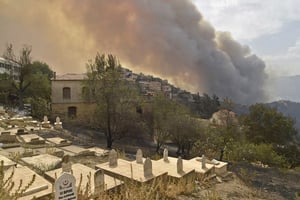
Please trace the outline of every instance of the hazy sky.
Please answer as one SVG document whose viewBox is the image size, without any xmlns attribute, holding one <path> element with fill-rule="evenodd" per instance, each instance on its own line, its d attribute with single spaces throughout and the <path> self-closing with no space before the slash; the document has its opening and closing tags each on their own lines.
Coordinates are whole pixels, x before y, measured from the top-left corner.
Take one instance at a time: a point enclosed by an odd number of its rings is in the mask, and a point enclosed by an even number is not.
<svg viewBox="0 0 300 200">
<path fill-rule="evenodd" d="M 212 0 L 208 1 L 204 0 L 193 0 L 203 15 L 217 30 L 228 31 L 233 35 L 233 37 L 242 43 L 247 45 L 266 62 L 268 72 L 277 75 L 300 75 L 300 0 Z"/>
</svg>

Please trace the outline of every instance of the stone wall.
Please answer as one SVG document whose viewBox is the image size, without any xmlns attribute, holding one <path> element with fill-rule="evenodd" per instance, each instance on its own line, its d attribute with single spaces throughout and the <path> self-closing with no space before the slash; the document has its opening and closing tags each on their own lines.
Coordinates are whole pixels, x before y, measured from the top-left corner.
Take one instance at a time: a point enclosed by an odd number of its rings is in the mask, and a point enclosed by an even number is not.
<svg viewBox="0 0 300 200">
<path fill-rule="evenodd" d="M 51 107 L 52 113 L 52 118 L 56 118 L 58 116 L 60 117 L 61 121 L 75 120 L 82 121 L 89 121 L 93 115 L 96 105 L 97 104 L 89 103 L 52 103 Z M 70 107 L 76 107 L 76 117 L 69 117 L 68 114 L 68 108 Z"/>
</svg>

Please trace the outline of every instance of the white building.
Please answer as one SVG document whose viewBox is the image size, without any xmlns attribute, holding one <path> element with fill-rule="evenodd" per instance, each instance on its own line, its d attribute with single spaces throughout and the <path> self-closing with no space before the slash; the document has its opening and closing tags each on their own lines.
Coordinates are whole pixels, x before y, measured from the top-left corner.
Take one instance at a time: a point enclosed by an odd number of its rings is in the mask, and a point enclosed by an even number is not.
<svg viewBox="0 0 300 200">
<path fill-rule="evenodd" d="M 11 61 L 8 60 L 4 58 L 0 57 L 0 74 L 5 74 L 5 73 L 11 76 L 14 80 L 18 80 L 18 79 L 20 72 L 20 65 L 18 63 Z"/>
</svg>

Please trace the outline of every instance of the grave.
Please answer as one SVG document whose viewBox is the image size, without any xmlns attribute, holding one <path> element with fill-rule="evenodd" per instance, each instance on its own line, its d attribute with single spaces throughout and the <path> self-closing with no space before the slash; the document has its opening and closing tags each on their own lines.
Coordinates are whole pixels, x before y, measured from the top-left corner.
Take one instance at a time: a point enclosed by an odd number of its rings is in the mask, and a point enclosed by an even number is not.
<svg viewBox="0 0 300 200">
<path fill-rule="evenodd" d="M 95 189 L 102 190 L 100 189 L 102 188 L 101 183 L 105 182 L 103 188 L 105 191 L 109 191 L 115 189 L 116 189 L 122 185 L 123 183 L 119 180 L 108 175 L 104 174 L 104 180 L 100 177 L 97 176 L 101 175 L 101 174 L 94 169 L 93 169 L 82 164 L 77 163 L 72 165 L 72 168 L 73 174 L 77 181 L 76 182 L 76 187 L 79 187 L 79 181 L 82 174 L 82 177 L 81 188 L 84 189 L 89 181 L 88 176 L 89 175 L 91 175 L 90 179 L 91 181 L 91 186 L 92 192 L 95 192 Z M 51 182 L 54 182 L 58 176 L 59 177 L 62 173 L 62 168 L 52 170 L 45 173 L 45 177 Z M 96 172 L 98 175 L 95 176 Z M 96 189 L 95 184 L 98 188 Z M 101 179 L 100 181 L 99 178 Z"/>
<path fill-rule="evenodd" d="M 16 165 L 16 163 L 8 158 L 2 155 L 0 155 L 0 162 L 4 161 L 3 162 L 3 164 L 4 170 L 5 170 L 11 167 Z"/>
<path fill-rule="evenodd" d="M 10 193 L 14 193 L 17 189 L 21 179 L 22 181 L 22 185 L 21 189 L 24 189 L 27 184 L 32 180 L 33 175 L 35 175 L 35 180 L 31 186 L 27 189 L 25 191 L 22 197 L 19 197 L 18 200 L 25 200 L 32 199 L 35 197 L 37 199 L 44 197 L 50 196 L 52 192 L 52 187 L 51 183 L 50 183 L 42 177 L 27 167 L 23 166 L 22 166 L 18 164 L 17 167 L 12 167 L 5 171 L 4 179 L 6 180 L 11 174 L 14 170 L 14 176 L 13 174 L 12 181 L 17 184 L 15 184 Z"/>
<path fill-rule="evenodd" d="M 169 162 L 168 157 L 168 150 L 165 148 L 163 152 L 163 158 L 164 162 Z"/>
<path fill-rule="evenodd" d="M 95 153 L 93 152 L 92 152 L 87 149 L 83 148 L 79 146 L 73 145 L 68 146 L 60 147 L 60 149 L 64 150 L 66 154 L 73 156 L 76 155 L 91 155 Z"/>
<path fill-rule="evenodd" d="M 147 160 L 146 166 L 143 164 L 139 164 L 134 161 L 132 162 L 125 160 L 121 159 L 117 159 L 117 161 L 115 161 L 115 155 L 111 155 L 113 156 L 109 157 L 109 162 L 104 163 L 96 165 L 95 169 L 100 169 L 104 170 L 105 174 L 115 177 L 121 180 L 132 180 L 136 181 L 140 183 L 144 183 L 149 182 L 159 177 L 166 177 L 167 173 L 167 172 L 159 167 L 155 166 L 152 166 L 152 170 L 150 170 L 152 164 L 150 159 Z M 114 150 L 110 151 L 114 154 Z"/>
<path fill-rule="evenodd" d="M 77 200 L 76 180 L 76 179 L 72 174 L 66 173 L 64 173 L 58 177 L 54 184 L 55 192 L 55 200 Z"/>
<path fill-rule="evenodd" d="M 27 157 L 21 158 L 21 160 L 28 164 L 33 166 L 43 171 L 47 171 L 52 169 L 56 166 L 61 162 L 61 159 L 55 156 L 47 154 L 36 155 L 38 156 Z"/>
<path fill-rule="evenodd" d="M 167 172 L 168 172 L 168 176 L 175 179 L 180 179 L 184 177 L 187 177 L 195 173 L 195 168 L 192 166 L 190 166 L 187 161 L 180 158 L 168 157 L 168 161 L 167 163 L 163 157 L 162 159 L 155 161 L 153 161 L 153 166 L 158 167 Z"/>
<path fill-rule="evenodd" d="M 46 140 L 48 141 L 56 146 L 66 146 L 71 145 L 71 142 L 65 139 L 58 137 L 55 137 L 51 138 L 47 138 Z"/>
<path fill-rule="evenodd" d="M 206 159 L 207 158 L 202 159 L 202 157 L 196 157 L 187 161 L 189 166 L 194 168 L 196 173 L 208 175 L 214 172 L 214 165 L 212 164 L 210 164 L 205 161 Z"/>
<path fill-rule="evenodd" d="M 70 157 L 69 155 L 65 155 L 62 159 L 62 164 L 61 162 L 62 168 L 62 172 L 72 173 L 72 163 L 70 161 Z"/>
<path fill-rule="evenodd" d="M 16 135 L 10 133 L 12 132 L 8 131 L 3 131 L 2 133 L 1 131 L 0 138 L 0 143 L 12 143 L 17 142 L 17 140 Z"/>
<path fill-rule="evenodd" d="M 95 153 L 96 156 L 105 156 L 109 154 L 109 151 L 108 150 L 97 147 L 94 147 L 86 149 L 88 150 Z"/>
<path fill-rule="evenodd" d="M 56 120 L 56 122 L 54 124 L 54 128 L 57 129 L 62 129 L 63 127 L 62 126 L 62 122 L 61 122 L 59 117 L 57 115 Z"/>
<path fill-rule="evenodd" d="M 43 128 L 51 128 L 50 121 L 49 121 L 47 116 L 44 116 L 43 121 L 41 124 Z"/>
<path fill-rule="evenodd" d="M 227 174 L 227 167 L 228 163 L 220 161 L 214 159 L 210 161 L 208 160 L 207 159 L 207 163 L 215 165 L 214 166 L 214 170 L 216 174 L 217 175 L 222 176 L 226 174 Z"/>
<path fill-rule="evenodd" d="M 141 149 L 138 149 L 136 155 L 136 163 L 141 164 L 143 164 L 143 154 Z"/>
<path fill-rule="evenodd" d="M 45 142 L 44 138 L 41 137 L 36 134 L 27 134 L 25 135 L 19 135 L 18 138 L 19 138 L 21 142 L 28 144 L 45 144 Z"/>
</svg>

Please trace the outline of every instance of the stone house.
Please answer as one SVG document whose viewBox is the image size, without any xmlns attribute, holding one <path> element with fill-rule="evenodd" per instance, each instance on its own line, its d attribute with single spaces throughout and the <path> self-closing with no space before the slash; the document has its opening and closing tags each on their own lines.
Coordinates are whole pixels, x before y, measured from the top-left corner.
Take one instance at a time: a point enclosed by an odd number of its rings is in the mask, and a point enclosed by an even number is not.
<svg viewBox="0 0 300 200">
<path fill-rule="evenodd" d="M 83 94 L 86 88 L 84 86 L 83 82 L 86 76 L 85 74 L 73 74 L 69 73 L 67 74 L 54 76 L 54 77 L 51 81 L 51 94 L 52 104 L 51 102 L 52 117 L 54 118 L 57 116 L 64 120 L 78 120 L 82 121 L 90 118 L 93 111 L 95 107 L 94 103 L 86 101 L 83 97 Z"/>
</svg>

